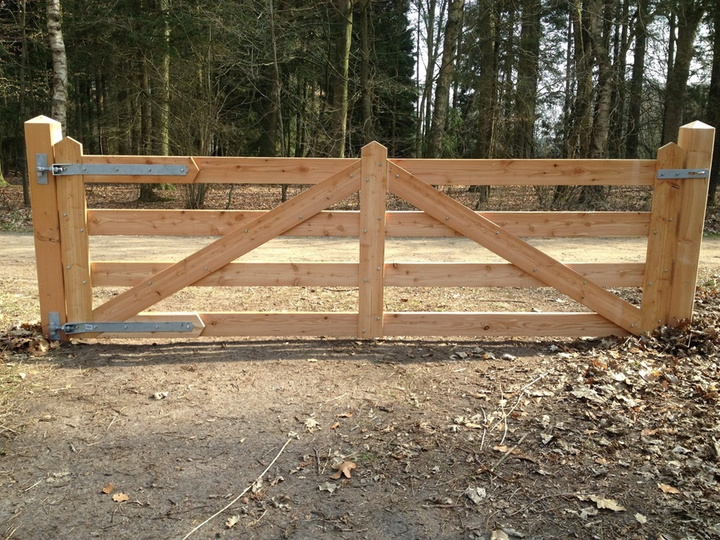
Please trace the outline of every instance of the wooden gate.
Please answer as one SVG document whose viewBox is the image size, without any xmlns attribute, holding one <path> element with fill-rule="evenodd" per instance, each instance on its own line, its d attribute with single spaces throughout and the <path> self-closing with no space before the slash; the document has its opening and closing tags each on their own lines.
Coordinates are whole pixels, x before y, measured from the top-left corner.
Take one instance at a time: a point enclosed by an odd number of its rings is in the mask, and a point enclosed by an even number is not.
<svg viewBox="0 0 720 540">
<path fill-rule="evenodd" d="M 32 202 L 42 326 L 46 335 L 63 340 L 72 335 L 122 337 L 253 336 L 335 336 L 371 338 L 390 336 L 590 336 L 636 334 L 691 318 L 715 129 L 698 122 L 681 127 L 678 141 L 659 149 L 657 160 L 450 160 L 388 159 L 386 148 L 375 142 L 365 146 L 359 159 L 106 156 L 84 155 L 79 142 L 61 137 L 60 124 L 42 116 L 25 123 Z M 142 183 L 304 184 L 312 187 L 269 211 L 88 210 L 84 191 L 87 183 Z M 457 185 L 589 185 L 652 186 L 652 212 L 475 212 L 434 187 Z M 146 310 L 188 286 L 260 286 L 269 284 L 294 286 L 331 284 L 358 287 L 358 312 L 297 312 L 159 313 Z M 383 304 L 386 286 L 552 287 L 588 308 L 589 312 L 568 313 L 386 312 Z M 177 263 L 90 261 L 89 236 L 106 235 L 212 235 L 220 238 Z M 235 260 L 279 235 L 302 236 L 353 236 L 359 240 L 359 258 L 355 263 L 242 263 Z M 564 263 L 535 248 L 523 237 L 594 237 L 645 236 L 648 240 L 645 263 Z M 409 263 L 385 260 L 385 238 L 419 236 L 447 237 L 464 236 L 503 258 L 507 263 Z M 123 286 L 127 289 L 100 305 L 93 305 L 93 286 Z M 642 303 L 637 307 L 610 291 L 610 287 L 642 287 Z M 386 209 L 388 191 L 411 204 L 418 211 L 396 213 Z M 337 212 L 328 209 L 354 193 L 359 193 L 360 211 Z"/>
</svg>

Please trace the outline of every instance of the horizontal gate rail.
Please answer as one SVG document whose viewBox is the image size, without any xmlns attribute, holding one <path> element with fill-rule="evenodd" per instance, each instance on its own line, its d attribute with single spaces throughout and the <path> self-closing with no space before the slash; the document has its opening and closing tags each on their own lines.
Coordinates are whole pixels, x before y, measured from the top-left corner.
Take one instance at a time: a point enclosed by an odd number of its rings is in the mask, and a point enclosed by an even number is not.
<svg viewBox="0 0 720 540">
<path fill-rule="evenodd" d="M 220 210 L 102 210 L 89 209 L 88 214 L 88 227 L 91 235 L 176 236 L 214 236 L 226 234 L 235 227 L 251 221 L 266 212 L 261 210 L 236 211 Z M 647 236 L 651 212 L 477 212 L 482 216 L 516 235 L 524 237 L 632 237 Z M 413 211 L 387 211 L 386 216 L 386 237 L 461 237 L 461 234 L 423 212 Z M 356 237 L 360 232 L 360 213 L 356 211 L 323 211 L 299 225 L 295 226 L 282 235 L 297 236 Z"/>
<path fill-rule="evenodd" d="M 318 336 L 372 338 L 406 336 L 592 336 L 636 334 L 691 318 L 714 135 L 713 128 L 697 122 L 681 127 L 677 144 L 665 145 L 654 160 L 439 160 L 391 158 L 379 143 L 369 143 L 359 159 L 295 158 L 120 156 L 85 155 L 79 142 L 61 138 L 59 124 L 43 116 L 26 122 L 28 163 L 37 163 L 30 176 L 41 317 L 44 332 L 65 339 L 97 336 L 121 338 L 138 337 Z M 270 210 L 133 210 L 87 209 L 85 187 L 90 183 L 172 183 L 293 184 L 309 186 L 288 201 Z M 651 212 L 563 212 L 473 211 L 445 194 L 441 186 L 535 186 L 648 186 L 653 194 Z M 388 310 L 385 292 L 388 287 L 533 288 L 550 286 L 582 304 L 587 312 L 421 312 Z M 252 312 L 153 311 L 149 308 L 186 287 L 233 287 L 234 297 L 250 287 L 339 287 L 356 297 L 356 310 L 340 312 Z M 214 241 L 178 262 L 91 260 L 89 247 L 94 236 L 150 236 L 215 237 Z M 244 262 L 237 259 L 278 236 L 357 238 L 358 260 L 348 262 Z M 569 262 L 550 257 L 528 238 L 647 238 L 647 251 L 634 262 Z M 388 261 L 386 239 L 401 243 L 411 238 L 454 238 L 467 237 L 506 262 L 464 260 L 460 262 Z M 641 305 L 634 305 L 617 296 L 614 288 L 641 288 Z M 418 209 L 410 211 L 388 211 L 385 205 L 390 192 Z M 334 210 L 332 206 L 357 192 L 360 211 Z M 100 293 L 104 288 L 125 289 L 111 295 Z"/>
</svg>

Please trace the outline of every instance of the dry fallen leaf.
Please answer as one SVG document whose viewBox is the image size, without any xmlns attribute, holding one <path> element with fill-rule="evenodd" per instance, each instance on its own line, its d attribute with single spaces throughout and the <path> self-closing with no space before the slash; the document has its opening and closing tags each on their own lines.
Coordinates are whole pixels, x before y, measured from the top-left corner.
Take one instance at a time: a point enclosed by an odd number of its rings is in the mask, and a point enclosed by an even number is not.
<svg viewBox="0 0 720 540">
<path fill-rule="evenodd" d="M 118 492 L 112 496 L 113 501 L 118 502 L 125 502 L 129 500 L 130 498 L 127 494 L 120 492 Z"/>
<path fill-rule="evenodd" d="M 341 424 L 339 423 L 341 422 L 335 422 L 331 427 L 332 430 L 339 428 Z"/>
<path fill-rule="evenodd" d="M 116 488 L 114 484 L 112 483 L 108 483 L 107 485 L 102 488 L 102 493 L 106 494 L 110 494 L 114 492 Z"/>
<path fill-rule="evenodd" d="M 324 483 L 319 485 L 318 488 L 321 491 L 327 491 L 331 494 L 337 489 L 338 485 L 331 482 L 326 482 Z"/>
<path fill-rule="evenodd" d="M 588 498 L 597 504 L 598 509 L 608 509 L 614 511 L 624 511 L 626 508 L 619 504 L 614 499 L 608 499 L 593 495 Z"/>
<path fill-rule="evenodd" d="M 659 483 L 658 482 L 658 486 L 664 493 L 671 494 L 679 494 L 682 492 L 681 491 L 674 487 L 667 484 Z"/>
<path fill-rule="evenodd" d="M 309 417 L 304 421 L 304 425 L 307 431 L 311 433 L 316 429 L 321 429 L 319 422 L 315 419 L 311 417 Z"/>
<path fill-rule="evenodd" d="M 235 526 L 239 521 L 241 516 L 237 515 L 233 515 L 226 520 L 225 524 L 226 528 L 230 529 L 231 528 Z"/>
<path fill-rule="evenodd" d="M 647 518 L 645 515 L 638 513 L 636 513 L 634 517 L 640 524 L 646 524 L 647 522 Z"/>
<path fill-rule="evenodd" d="M 347 479 L 351 478 L 351 471 L 357 468 L 357 465 L 355 463 L 348 461 L 344 461 L 332 467 L 338 471 L 329 477 L 335 480 L 340 479 L 344 475 Z"/>
<path fill-rule="evenodd" d="M 486 499 L 487 495 L 485 488 L 479 487 L 468 487 L 464 493 L 473 503 L 478 504 L 482 503 L 482 501 Z"/>
<path fill-rule="evenodd" d="M 594 502 L 599 509 L 606 509 L 614 511 L 623 511 L 626 509 L 616 501 L 612 499 L 609 499 L 595 495 L 577 495 L 577 498 L 583 501 L 589 500 Z"/>
</svg>

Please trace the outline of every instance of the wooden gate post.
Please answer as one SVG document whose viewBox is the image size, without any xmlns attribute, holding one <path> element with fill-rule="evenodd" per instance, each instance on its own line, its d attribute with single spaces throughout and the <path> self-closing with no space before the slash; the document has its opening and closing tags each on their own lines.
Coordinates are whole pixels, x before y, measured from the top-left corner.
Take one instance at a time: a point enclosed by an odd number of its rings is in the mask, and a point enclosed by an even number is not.
<svg viewBox="0 0 720 540">
<path fill-rule="evenodd" d="M 691 320 L 709 182 L 709 174 L 698 174 L 697 170 L 710 170 L 714 137 L 714 128 L 700 122 L 694 122 L 680 128 L 678 144 L 671 143 L 658 150 L 657 167 L 658 171 L 654 186 L 642 304 L 642 331 L 650 331 L 665 324 L 676 324 L 682 320 Z"/>
<path fill-rule="evenodd" d="M 68 322 L 92 322 L 92 291 L 89 254 L 89 240 L 84 177 L 80 175 L 72 176 L 64 176 L 57 180 L 58 210 L 59 217 L 63 270 Z M 55 157 L 58 163 L 82 163 L 82 145 L 71 138 L 65 138 L 55 146 Z"/>
<path fill-rule="evenodd" d="M 701 177 L 684 179 L 681 183 L 681 208 L 677 226 L 677 245 L 675 255 L 675 266 L 673 270 L 669 319 L 670 323 L 692 318 L 699 259 L 707 201 L 709 182 L 709 173 L 712 162 L 715 128 L 698 121 L 680 127 L 677 145 L 684 150 L 684 168 L 689 170 L 696 169 L 708 170 L 708 174 Z"/>
<path fill-rule="evenodd" d="M 37 164 L 44 162 L 48 167 L 54 163 L 53 146 L 62 139 L 62 129 L 60 123 L 44 116 L 39 116 L 25 122 L 26 153 L 32 212 L 42 330 L 45 336 L 49 338 L 49 313 L 54 312 L 59 313 L 59 324 L 67 322 L 63 274 L 56 180 L 52 172 L 38 173 Z"/>
<path fill-rule="evenodd" d="M 359 264 L 359 304 L 358 337 L 365 338 L 377 338 L 383 336 L 384 289 L 384 265 L 387 183 L 387 149 L 375 141 L 362 148 L 360 203 Z"/>
<path fill-rule="evenodd" d="M 676 178 L 661 178 L 656 174 L 653 187 L 651 218 L 650 218 L 641 310 L 642 314 L 641 331 L 647 332 L 670 322 L 670 303 L 675 251 L 677 247 L 677 226 L 682 205 L 681 184 L 684 180 Z M 659 149 L 657 156 L 657 171 L 677 170 L 682 168 L 684 163 L 684 152 L 676 143 L 670 143 Z"/>
</svg>

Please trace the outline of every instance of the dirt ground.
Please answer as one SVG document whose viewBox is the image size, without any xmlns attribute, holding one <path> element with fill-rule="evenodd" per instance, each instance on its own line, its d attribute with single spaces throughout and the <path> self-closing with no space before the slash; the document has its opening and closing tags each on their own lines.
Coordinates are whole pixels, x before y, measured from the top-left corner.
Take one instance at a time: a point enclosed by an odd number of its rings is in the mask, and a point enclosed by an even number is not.
<svg viewBox="0 0 720 540">
<path fill-rule="evenodd" d="M 718 413 L 718 321 L 720 317 L 720 239 L 705 239 L 695 326 L 654 338 L 587 340 L 429 340 L 366 341 L 314 339 L 271 339 L 116 341 L 86 340 L 50 347 L 25 322 L 38 318 L 32 236 L 20 234 L 0 235 L 3 364 L 0 368 L 0 537 L 4 539 L 129 538 L 456 539 L 703 539 L 720 538 L 720 419 Z M 203 239 L 113 240 L 98 239 L 92 246 L 109 259 L 153 257 L 175 260 L 202 243 Z M 565 260 L 644 260 L 644 246 L 635 241 L 554 241 L 537 243 Z M 505 298 L 473 297 L 470 291 L 451 291 L 452 298 L 429 295 L 429 305 L 453 302 L 481 309 L 498 305 L 520 310 L 569 307 L 555 295 L 514 289 Z M 390 245 L 388 260 L 450 260 L 447 241 L 420 240 L 403 248 Z M 349 293 L 303 289 L 281 298 L 294 309 L 341 307 Z M 275 260 L 288 256 L 290 239 L 277 241 L 252 257 Z M 218 299 L 197 291 L 168 302 L 174 310 L 190 301 L 215 307 Z M 336 261 L 352 256 L 356 248 L 339 241 L 326 251 Z M 311 247 L 294 245 L 293 260 L 314 256 Z M 268 291 L 258 289 L 247 309 L 268 300 Z M 412 298 L 402 291 L 392 300 L 412 308 Z M 466 259 L 470 251 L 456 244 Z"/>
</svg>

